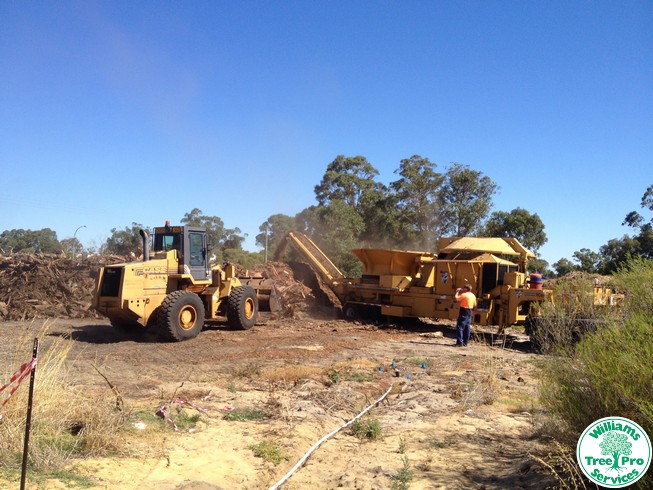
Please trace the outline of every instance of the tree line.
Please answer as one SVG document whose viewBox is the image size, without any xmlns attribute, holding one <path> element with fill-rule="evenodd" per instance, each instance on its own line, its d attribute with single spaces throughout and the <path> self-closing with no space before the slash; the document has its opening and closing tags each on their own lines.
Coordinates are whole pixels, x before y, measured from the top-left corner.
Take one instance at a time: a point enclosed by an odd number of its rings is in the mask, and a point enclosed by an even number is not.
<svg viewBox="0 0 653 490">
<path fill-rule="evenodd" d="M 220 217 L 204 215 L 200 209 L 193 209 L 180 220 L 181 224 L 203 226 L 207 229 L 211 255 L 218 261 L 228 261 L 250 267 L 271 257 L 288 231 L 298 230 L 314 238 L 327 255 L 347 274 L 357 274 L 360 264 L 349 250 L 359 247 L 392 248 L 435 251 L 440 236 L 477 236 L 514 237 L 536 254 L 547 241 L 544 224 L 538 215 L 520 207 L 507 211 L 493 211 L 493 198 L 500 188 L 490 177 L 463 164 L 454 162 L 441 170 L 427 158 L 417 155 L 401 160 L 395 172 L 397 178 L 386 186 L 378 180 L 379 172 L 364 156 L 349 157 L 339 154 L 327 167 L 322 179 L 314 188 L 316 204 L 309 206 L 295 215 L 273 214 L 260 226 L 254 242 L 264 249 L 258 252 L 246 252 L 242 247 L 246 237 L 239 228 L 226 228 Z M 531 262 L 531 269 L 550 275 L 562 275 L 575 270 L 590 272 L 611 273 L 632 257 L 653 258 L 653 219 L 648 221 L 634 210 L 623 221 L 638 234 L 611 240 L 597 252 L 584 248 L 574 253 L 572 259 L 562 258 L 551 266 L 540 258 Z M 6 255 L 17 252 L 68 253 L 95 252 L 103 254 L 126 255 L 139 252 L 141 245 L 138 230 L 149 227 L 134 222 L 130 227 L 111 229 L 109 238 L 95 251 L 84 250 L 77 238 L 67 238 L 59 242 L 53 229 L 4 231 L 0 236 L 0 252 Z M 641 207 L 653 212 L 653 186 L 649 186 L 642 198 Z"/>
</svg>

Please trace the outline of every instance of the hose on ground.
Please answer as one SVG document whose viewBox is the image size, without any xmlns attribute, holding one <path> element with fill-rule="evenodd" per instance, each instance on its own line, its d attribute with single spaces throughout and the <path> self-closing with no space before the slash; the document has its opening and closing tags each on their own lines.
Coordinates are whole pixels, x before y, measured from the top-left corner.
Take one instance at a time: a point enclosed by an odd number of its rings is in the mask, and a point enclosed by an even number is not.
<svg viewBox="0 0 653 490">
<path fill-rule="evenodd" d="M 275 484 L 268 489 L 270 490 L 276 490 L 299 469 L 316 449 L 327 440 L 340 431 L 353 423 L 376 405 L 385 399 L 392 389 L 392 384 L 382 396 L 372 403 L 355 417 L 343 425 L 324 436 L 311 447 L 308 451 L 293 467 L 284 477 Z"/>
</svg>

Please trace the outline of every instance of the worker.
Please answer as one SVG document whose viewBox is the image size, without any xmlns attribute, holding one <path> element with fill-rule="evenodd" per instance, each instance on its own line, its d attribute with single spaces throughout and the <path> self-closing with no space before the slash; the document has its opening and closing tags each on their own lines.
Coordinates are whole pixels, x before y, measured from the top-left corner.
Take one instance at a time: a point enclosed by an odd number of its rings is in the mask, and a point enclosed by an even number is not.
<svg viewBox="0 0 653 490">
<path fill-rule="evenodd" d="M 458 347 L 467 346 L 470 340 L 471 332 L 471 325 L 473 309 L 476 307 L 477 302 L 476 297 L 472 292 L 472 288 L 470 284 L 466 284 L 461 288 L 456 289 L 454 300 L 460 303 L 459 313 L 457 321 L 457 340 L 455 345 Z"/>
</svg>

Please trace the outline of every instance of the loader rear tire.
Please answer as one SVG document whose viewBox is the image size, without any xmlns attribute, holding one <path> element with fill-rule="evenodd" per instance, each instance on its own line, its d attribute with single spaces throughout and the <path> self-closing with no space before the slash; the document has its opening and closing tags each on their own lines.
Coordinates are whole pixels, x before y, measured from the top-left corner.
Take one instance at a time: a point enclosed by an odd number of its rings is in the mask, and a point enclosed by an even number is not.
<svg viewBox="0 0 653 490">
<path fill-rule="evenodd" d="M 256 323 L 258 316 L 258 301 L 256 292 L 251 286 L 238 286 L 233 289 L 227 300 L 227 319 L 232 328 L 245 330 L 253 327 Z"/>
<path fill-rule="evenodd" d="M 196 337 L 202 329 L 205 317 L 205 310 L 204 305 L 200 297 L 196 294 L 189 291 L 180 290 L 182 291 L 175 291 L 166 296 L 160 307 L 159 316 L 159 326 L 162 336 L 173 341 L 182 341 Z"/>
</svg>

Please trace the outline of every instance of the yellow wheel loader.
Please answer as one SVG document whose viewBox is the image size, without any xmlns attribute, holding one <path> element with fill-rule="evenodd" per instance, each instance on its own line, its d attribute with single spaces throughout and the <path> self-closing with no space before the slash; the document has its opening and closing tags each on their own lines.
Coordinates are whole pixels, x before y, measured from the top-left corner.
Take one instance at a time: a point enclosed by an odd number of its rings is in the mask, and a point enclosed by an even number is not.
<svg viewBox="0 0 653 490">
<path fill-rule="evenodd" d="M 99 270 L 93 304 L 96 310 L 109 318 L 112 325 L 120 329 L 157 329 L 160 336 L 173 341 L 180 341 L 197 337 L 206 321 L 216 321 L 225 317 L 233 328 L 248 329 L 256 324 L 259 311 L 276 311 L 280 309 L 273 281 L 269 279 L 245 277 L 237 277 L 234 265 L 209 266 L 206 230 L 201 227 L 171 225 L 154 228 L 153 248 L 150 252 L 150 235 L 144 230 L 140 230 L 143 246 L 143 260 L 105 266 Z"/>
</svg>

